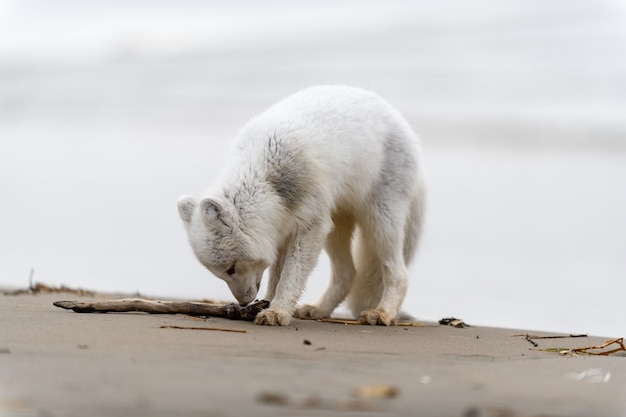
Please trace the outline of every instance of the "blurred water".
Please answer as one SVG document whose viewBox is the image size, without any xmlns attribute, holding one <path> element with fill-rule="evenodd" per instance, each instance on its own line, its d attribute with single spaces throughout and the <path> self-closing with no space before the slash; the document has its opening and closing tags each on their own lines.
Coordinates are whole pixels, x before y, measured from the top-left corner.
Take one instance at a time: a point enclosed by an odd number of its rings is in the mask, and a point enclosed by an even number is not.
<svg viewBox="0 0 626 417">
<path fill-rule="evenodd" d="M 620 1 L 432 2 L 280 2 L 161 2 L 97 2 L 24 0 L 0 2 L 0 268 L 0 285 L 26 286 L 30 268 L 35 267 L 35 280 L 110 291 L 133 291 L 160 296 L 232 299 L 225 284 L 210 276 L 193 258 L 174 205 L 179 195 L 205 190 L 221 169 L 228 143 L 246 120 L 282 96 L 315 83 L 345 83 L 363 86 L 379 92 L 406 115 L 424 141 L 429 193 L 426 231 L 417 262 L 411 267 L 412 283 L 404 309 L 424 320 L 456 315 L 477 324 L 623 336 L 626 234 L 626 10 Z M 325 257 L 311 278 L 304 302 L 317 299 L 329 279 Z"/>
</svg>

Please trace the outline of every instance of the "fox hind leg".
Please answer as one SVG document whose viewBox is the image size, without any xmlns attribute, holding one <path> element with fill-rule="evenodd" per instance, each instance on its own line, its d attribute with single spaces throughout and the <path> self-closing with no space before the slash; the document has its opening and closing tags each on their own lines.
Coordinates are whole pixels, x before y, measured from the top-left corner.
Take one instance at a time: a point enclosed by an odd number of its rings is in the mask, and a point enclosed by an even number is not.
<svg viewBox="0 0 626 417">
<path fill-rule="evenodd" d="M 357 273 L 350 297 L 350 305 L 354 314 L 362 323 L 390 325 L 395 324 L 408 288 L 408 273 L 405 261 L 405 238 L 407 231 L 406 222 L 416 219 L 411 211 L 417 208 L 408 202 L 404 205 L 397 202 L 393 208 L 385 211 L 385 205 L 372 205 L 376 208 L 369 218 L 361 224 L 356 256 Z"/>
</svg>

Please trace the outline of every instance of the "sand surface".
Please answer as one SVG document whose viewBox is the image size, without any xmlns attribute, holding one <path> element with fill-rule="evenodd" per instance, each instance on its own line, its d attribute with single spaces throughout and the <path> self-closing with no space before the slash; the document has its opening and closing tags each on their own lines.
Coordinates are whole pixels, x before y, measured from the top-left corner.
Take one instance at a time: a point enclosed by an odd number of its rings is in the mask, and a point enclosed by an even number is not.
<svg viewBox="0 0 626 417">
<path fill-rule="evenodd" d="M 448 416 L 626 416 L 626 357 L 619 354 L 605 357 L 567 356 L 534 350 L 528 341 L 513 334 L 538 332 L 480 327 L 455 328 L 426 322 L 424 327 L 372 327 L 294 320 L 289 327 L 260 327 L 247 322 L 134 313 L 114 314 L 79 314 L 52 307 L 52 301 L 86 299 L 75 294 L 57 293 L 0 297 L 0 416 L 315 416 L 319 415 Z M 579 347 L 603 343 L 608 337 L 537 339 L 539 347 Z M 369 385 L 381 385 L 396 395 L 389 398 L 358 397 L 354 392 Z M 171 329 L 163 325 L 236 329 L 246 333 Z"/>
</svg>

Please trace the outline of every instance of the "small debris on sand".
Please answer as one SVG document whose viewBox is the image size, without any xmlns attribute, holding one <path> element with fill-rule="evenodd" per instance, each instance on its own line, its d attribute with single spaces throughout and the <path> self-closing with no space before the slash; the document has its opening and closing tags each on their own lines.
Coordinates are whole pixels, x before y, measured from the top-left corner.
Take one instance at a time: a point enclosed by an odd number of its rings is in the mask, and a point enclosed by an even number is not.
<svg viewBox="0 0 626 417">
<path fill-rule="evenodd" d="M 64 285 L 58 286 L 49 286 L 45 284 L 39 283 L 35 283 L 34 285 L 30 285 L 29 288 L 11 291 L 5 291 L 4 295 L 12 296 L 25 295 L 30 295 L 48 293 L 70 293 L 75 294 L 81 296 L 87 296 L 91 297 L 95 296 L 96 292 L 82 289 L 76 289 L 68 287 Z"/>
<path fill-rule="evenodd" d="M 356 398 L 393 398 L 399 395 L 399 390 L 397 387 L 390 385 L 377 384 L 373 385 L 363 386 L 356 389 L 355 394 Z"/>
<path fill-rule="evenodd" d="M 276 392 L 261 392 L 257 397 L 257 401 L 264 404 L 283 406 L 289 404 L 289 398 L 284 394 Z"/>
<path fill-rule="evenodd" d="M 441 325 L 447 325 L 459 328 L 470 327 L 470 326 L 463 321 L 463 320 L 452 317 L 451 317 L 440 319 L 438 323 Z"/>
</svg>

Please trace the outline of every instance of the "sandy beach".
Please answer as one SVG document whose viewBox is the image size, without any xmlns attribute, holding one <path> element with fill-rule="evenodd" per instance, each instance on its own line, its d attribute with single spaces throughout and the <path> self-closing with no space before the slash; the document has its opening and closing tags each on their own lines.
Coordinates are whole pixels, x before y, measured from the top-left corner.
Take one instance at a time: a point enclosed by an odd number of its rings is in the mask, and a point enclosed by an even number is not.
<svg viewBox="0 0 626 417">
<path fill-rule="evenodd" d="M 52 307 L 54 300 L 88 300 L 71 293 L 2 296 L 0 314 L 0 416 L 109 416 L 312 416 L 316 415 L 455 416 L 626 416 L 626 357 L 620 353 L 609 356 L 566 356 L 534 349 L 530 342 L 514 334 L 549 335 L 532 331 L 471 326 L 464 329 L 424 322 L 422 327 L 375 327 L 294 320 L 290 326 L 272 328 L 223 319 L 201 319 L 178 315 L 149 315 L 141 313 L 107 314 L 80 314 Z M 539 348 L 561 347 L 572 348 L 601 344 L 610 337 L 587 337 L 583 338 L 534 339 Z M 212 327 L 236 332 L 164 328 L 160 326 Z"/>
<path fill-rule="evenodd" d="M 180 195 L 204 192 L 220 174 L 230 143 L 245 122 L 280 98 L 313 84 L 350 84 L 377 92 L 403 113 L 423 142 L 428 198 L 424 239 L 410 269 L 411 283 L 402 309 L 424 321 L 422 327 L 368 327 L 295 320 L 288 328 L 268 328 L 227 320 L 139 314 L 78 314 L 52 307 L 55 300 L 87 298 L 70 293 L 0 296 L 0 417 L 235 416 L 374 416 L 549 417 L 593 416 L 626 417 L 626 356 L 568 356 L 533 349 L 585 347 L 625 336 L 626 242 L 626 8 L 618 1 L 451 1 L 323 2 L 185 1 L 61 2 L 8 0 L 0 4 L 0 287 L 25 287 L 32 280 L 58 286 L 174 298 L 235 301 L 225 283 L 215 278 L 194 258 L 175 206 Z M 312 303 L 324 292 L 331 273 L 326 255 L 321 256 L 300 302 Z M 432 322 L 453 314 L 473 326 L 459 329 Z M 589 333 L 592 337 L 524 340 L 524 334 L 545 335 Z M 238 332 L 173 329 L 160 326 L 214 327 Z"/>
</svg>

